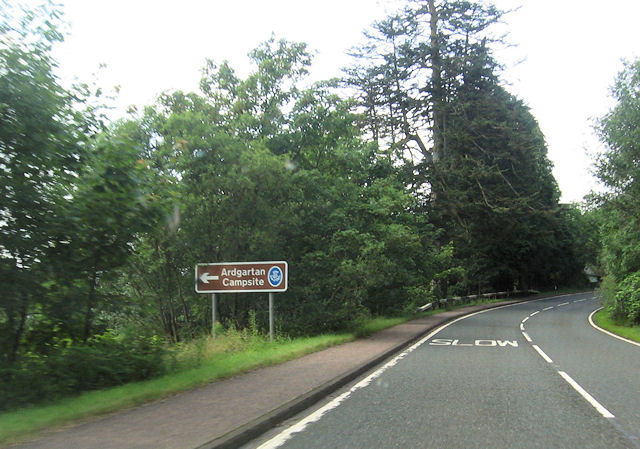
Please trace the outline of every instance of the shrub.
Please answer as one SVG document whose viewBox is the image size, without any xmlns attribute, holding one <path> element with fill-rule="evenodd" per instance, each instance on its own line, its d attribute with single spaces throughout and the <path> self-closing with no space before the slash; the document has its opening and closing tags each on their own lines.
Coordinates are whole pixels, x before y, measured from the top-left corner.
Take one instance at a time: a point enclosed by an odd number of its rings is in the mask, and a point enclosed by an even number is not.
<svg viewBox="0 0 640 449">
<path fill-rule="evenodd" d="M 618 290 L 615 296 L 615 311 L 623 315 L 633 324 L 640 324 L 640 272 L 635 272 L 624 279 L 619 285 Z"/>
<path fill-rule="evenodd" d="M 108 332 L 91 338 L 86 344 L 76 345 L 65 342 L 58 345 L 47 355 L 28 354 L 17 363 L 11 366 L 0 369 L 0 377 L 4 381 L 0 387 L 0 411 L 39 403 L 48 402 L 85 391 L 99 389 L 147 379 L 164 374 L 166 370 L 164 346 L 159 338 L 140 337 L 133 339 L 122 339 Z"/>
</svg>

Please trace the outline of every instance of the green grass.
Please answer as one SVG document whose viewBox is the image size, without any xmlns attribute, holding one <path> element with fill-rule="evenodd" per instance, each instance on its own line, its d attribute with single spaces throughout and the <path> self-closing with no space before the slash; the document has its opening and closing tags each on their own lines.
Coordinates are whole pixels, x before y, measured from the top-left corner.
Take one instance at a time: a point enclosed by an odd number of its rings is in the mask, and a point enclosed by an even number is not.
<svg viewBox="0 0 640 449">
<path fill-rule="evenodd" d="M 181 346 L 173 359 L 174 373 L 158 378 L 103 390 L 88 392 L 75 397 L 67 398 L 50 405 L 32 407 L 0 414 L 0 444 L 15 442 L 30 437 L 39 430 L 54 428 L 70 422 L 123 409 L 192 389 L 214 381 L 249 371 L 261 367 L 275 365 L 307 354 L 350 341 L 403 322 L 409 318 L 376 318 L 362 324 L 352 332 L 294 339 L 280 339 L 270 343 L 266 338 L 244 332 L 232 331 L 213 340 L 206 338 Z"/>
<path fill-rule="evenodd" d="M 67 398 L 50 405 L 36 406 L 0 414 L 0 445 L 28 439 L 41 430 L 54 428 L 75 421 L 135 406 L 204 385 L 213 381 L 239 374 L 261 367 L 275 365 L 320 350 L 357 339 L 421 316 L 430 315 L 481 303 L 500 301 L 477 301 L 471 304 L 460 304 L 448 309 L 431 310 L 418 315 L 396 318 L 376 318 L 360 322 L 352 332 L 293 339 L 280 339 L 270 343 L 267 338 L 247 331 L 228 331 L 214 339 L 206 338 L 182 345 L 177 348 L 171 361 L 173 372 L 165 376 L 150 380 L 97 391 L 87 392 L 75 397 Z"/>
<path fill-rule="evenodd" d="M 602 309 L 594 315 L 593 319 L 596 325 L 610 332 L 633 341 L 640 342 L 640 326 L 632 326 L 627 323 L 622 323 L 614 319 L 606 309 Z"/>
</svg>

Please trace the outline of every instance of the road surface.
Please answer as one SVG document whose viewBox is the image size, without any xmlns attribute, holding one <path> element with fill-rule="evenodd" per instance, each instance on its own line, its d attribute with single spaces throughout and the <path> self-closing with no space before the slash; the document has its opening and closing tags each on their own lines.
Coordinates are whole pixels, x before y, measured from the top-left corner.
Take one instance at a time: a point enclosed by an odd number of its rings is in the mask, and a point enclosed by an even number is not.
<svg viewBox="0 0 640 449">
<path fill-rule="evenodd" d="M 359 380 L 339 391 L 322 403 L 249 444 L 245 448 L 465 448 L 565 448 L 640 449 L 640 347 L 606 335 L 589 324 L 588 316 L 600 306 L 593 293 L 555 297 L 498 308 L 465 317 L 435 330 L 410 348 Z"/>
</svg>

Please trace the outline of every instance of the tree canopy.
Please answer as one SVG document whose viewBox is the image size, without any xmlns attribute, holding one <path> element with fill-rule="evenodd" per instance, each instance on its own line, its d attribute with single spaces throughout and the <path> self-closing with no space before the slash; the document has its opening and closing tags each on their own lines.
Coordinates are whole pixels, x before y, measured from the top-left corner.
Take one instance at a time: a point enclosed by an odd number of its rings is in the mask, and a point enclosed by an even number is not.
<svg viewBox="0 0 640 449">
<path fill-rule="evenodd" d="M 617 103 L 612 110 L 599 121 L 598 129 L 602 141 L 607 145 L 607 149 L 600 157 L 597 163 L 597 173 L 600 179 L 609 189 L 608 193 L 600 196 L 596 201 L 603 212 L 599 216 L 603 232 L 603 247 L 602 260 L 608 275 L 605 291 L 609 302 L 617 316 L 636 324 L 640 323 L 640 255 L 638 248 L 640 241 L 640 219 L 638 212 L 640 205 L 639 164 L 640 146 L 640 59 L 632 62 L 626 62 L 623 70 L 618 76 L 612 88 L 612 94 Z"/>
<path fill-rule="evenodd" d="M 158 341 L 175 343 L 203 335 L 211 326 L 210 303 L 193 291 L 193 267 L 197 262 L 267 260 L 287 260 L 290 268 L 289 289 L 278 301 L 278 333 L 293 336 L 345 330 L 364 317 L 412 313 L 418 305 L 450 295 L 579 284 L 587 255 L 577 246 L 585 241 L 582 214 L 575 208 L 561 206 L 543 134 L 526 104 L 503 87 L 491 48 L 497 41 L 490 30 L 504 13 L 484 1 L 409 1 L 404 10 L 375 24 L 343 80 L 306 84 L 312 57 L 305 44 L 270 38 L 249 54 L 254 69 L 244 78 L 227 62 L 206 61 L 198 92 L 166 91 L 140 113 L 105 125 L 97 116 L 87 88 L 62 88 L 50 50 L 61 37 L 57 12 L 44 9 L 26 14 L 22 22 L 5 17 L 0 30 L 0 266 L 3 293 L 0 305 L 0 375 L 8 386 L 0 394 L 7 406 L 31 399 L 14 397 L 15 388 L 64 365 L 106 357 L 121 368 L 59 386 L 64 393 L 160 374 Z M 602 160 L 601 171 L 616 187 L 617 198 L 609 204 L 626 226 L 634 226 L 620 206 L 633 187 L 633 158 L 623 152 L 635 143 L 621 110 L 606 117 L 601 132 L 612 141 L 612 153 Z M 267 304 L 253 295 L 232 294 L 219 301 L 217 315 L 226 327 L 267 326 Z M 617 272 L 626 276 L 639 270 L 623 242 L 613 232 L 608 257 L 624 265 Z M 619 85 L 621 98 L 634 93 L 631 78 Z"/>
</svg>

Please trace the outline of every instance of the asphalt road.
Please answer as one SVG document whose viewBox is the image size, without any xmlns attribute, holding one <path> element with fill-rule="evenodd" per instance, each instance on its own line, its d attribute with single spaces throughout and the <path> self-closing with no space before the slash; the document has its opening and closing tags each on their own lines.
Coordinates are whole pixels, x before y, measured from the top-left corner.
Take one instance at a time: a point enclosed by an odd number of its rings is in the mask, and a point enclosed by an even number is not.
<svg viewBox="0 0 640 449">
<path fill-rule="evenodd" d="M 529 448 L 640 448 L 640 347 L 618 340 L 595 329 L 587 322 L 589 314 L 599 307 L 599 301 L 589 294 L 563 296 L 493 309 L 460 319 L 436 330 L 404 352 L 320 404 L 246 446 L 266 448 Z"/>
</svg>

